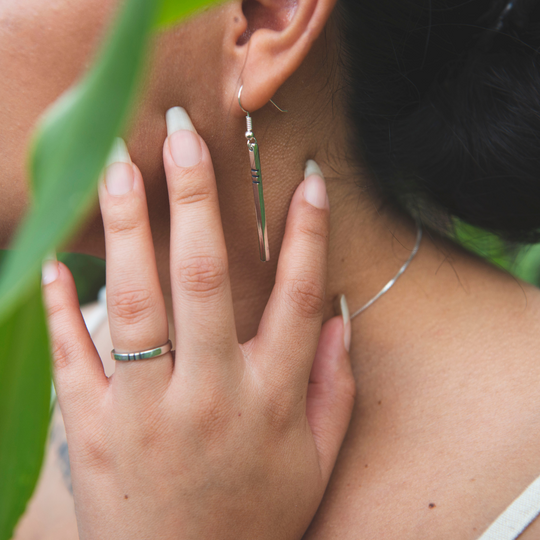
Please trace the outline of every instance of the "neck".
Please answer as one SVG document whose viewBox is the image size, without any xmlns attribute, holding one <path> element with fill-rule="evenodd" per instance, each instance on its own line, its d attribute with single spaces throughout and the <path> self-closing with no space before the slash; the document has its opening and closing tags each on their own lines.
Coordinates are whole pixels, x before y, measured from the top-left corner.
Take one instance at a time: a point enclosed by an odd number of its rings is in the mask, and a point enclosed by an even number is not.
<svg viewBox="0 0 540 540">
<path fill-rule="evenodd" d="M 302 66 L 287 82 L 275 97 L 276 103 L 290 112 L 280 113 L 271 105 L 253 113 L 253 129 L 260 146 L 264 189 L 267 213 L 271 260 L 266 263 L 260 262 L 252 191 L 249 180 L 249 161 L 245 137 L 245 118 L 227 113 L 222 116 L 208 114 L 203 105 L 194 104 L 190 112 L 199 132 L 208 144 L 213 157 L 219 193 L 223 225 L 228 249 L 231 280 L 239 341 L 244 342 L 254 336 L 274 283 L 281 241 L 283 237 L 289 204 L 294 191 L 302 179 L 306 159 L 315 159 L 325 175 L 331 208 L 331 223 L 326 319 L 334 315 L 333 301 L 338 294 L 345 294 L 352 313 L 376 295 L 408 258 L 416 240 L 416 227 L 413 221 L 384 205 L 374 194 L 370 182 L 359 173 L 357 165 L 342 152 L 348 145 L 346 115 L 332 83 L 336 60 L 328 50 L 326 41 L 321 37 Z M 165 207 L 165 178 L 147 184 L 151 220 L 155 230 L 154 241 L 166 302 L 171 310 L 168 267 L 169 239 Z M 101 257 L 104 253 L 101 234 L 91 252 Z M 163 126 L 163 115 L 159 112 L 153 117 L 158 135 Z M 136 138 L 130 144 L 135 162 L 140 163 L 137 157 L 139 145 Z M 153 169 L 156 177 L 161 166 L 142 167 L 144 178 L 151 176 L 144 171 Z M 397 284 L 386 296 L 396 297 Z M 140 129 L 146 139 L 149 131 Z"/>
</svg>

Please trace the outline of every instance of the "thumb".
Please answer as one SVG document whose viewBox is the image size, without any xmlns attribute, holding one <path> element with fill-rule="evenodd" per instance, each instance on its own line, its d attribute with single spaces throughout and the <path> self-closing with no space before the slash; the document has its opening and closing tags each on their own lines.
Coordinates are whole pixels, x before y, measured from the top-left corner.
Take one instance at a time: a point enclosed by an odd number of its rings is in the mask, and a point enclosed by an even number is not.
<svg viewBox="0 0 540 540">
<path fill-rule="evenodd" d="M 318 347 L 311 372 L 307 396 L 306 414 L 311 428 L 319 455 L 320 465 L 324 481 L 328 482 L 349 424 L 354 403 L 356 389 L 347 348 L 350 343 L 350 322 L 348 306 L 345 297 L 340 296 L 340 306 L 342 315 L 332 318 L 323 325 L 319 340 Z"/>
</svg>

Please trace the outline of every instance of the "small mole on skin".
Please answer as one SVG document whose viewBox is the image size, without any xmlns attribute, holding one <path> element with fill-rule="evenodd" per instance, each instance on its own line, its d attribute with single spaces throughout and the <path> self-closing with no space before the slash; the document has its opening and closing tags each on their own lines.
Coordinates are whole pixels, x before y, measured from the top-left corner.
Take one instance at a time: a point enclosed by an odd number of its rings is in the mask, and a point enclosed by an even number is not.
<svg viewBox="0 0 540 540">
<path fill-rule="evenodd" d="M 436 507 L 437 506 L 433 503 L 430 503 L 429 506 L 430 509 L 432 509 Z"/>
<path fill-rule="evenodd" d="M 382 403 L 382 401 L 378 401 L 378 405 L 381 405 Z"/>
<path fill-rule="evenodd" d="M 366 463 L 365 468 L 368 468 L 368 464 L 367 465 Z"/>
<path fill-rule="evenodd" d="M 124 495 L 124 499 L 128 499 L 128 495 L 126 495 L 128 494 Z"/>
<path fill-rule="evenodd" d="M 237 414 L 239 415 L 238 416 L 240 417 L 241 416 L 241 412 Z"/>
<path fill-rule="evenodd" d="M 234 17 L 234 22 L 237 23 L 239 22 L 239 18 L 238 17 Z"/>
</svg>

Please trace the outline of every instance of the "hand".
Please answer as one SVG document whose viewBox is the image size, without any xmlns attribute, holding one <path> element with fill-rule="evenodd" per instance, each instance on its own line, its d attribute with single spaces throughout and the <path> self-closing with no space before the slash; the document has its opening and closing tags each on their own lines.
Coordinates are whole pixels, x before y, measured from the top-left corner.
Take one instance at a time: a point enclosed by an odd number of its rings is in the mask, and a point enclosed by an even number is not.
<svg viewBox="0 0 540 540">
<path fill-rule="evenodd" d="M 66 426 L 80 539 L 301 539 L 320 503 L 348 425 L 354 398 L 354 385 L 340 316 L 328 321 L 321 330 L 326 278 L 329 206 L 322 178 L 312 175 L 300 185 L 292 199 L 274 288 L 255 338 L 240 346 L 237 341 L 226 252 L 210 152 L 181 108 L 168 112 L 169 135 L 163 153 L 170 198 L 171 226 L 171 271 L 176 351 L 152 360 L 117 363 L 115 374 L 108 380 L 80 313 L 73 279 L 64 265 L 58 264 L 56 280 L 48 278 L 44 290 L 54 351 L 55 383 Z M 164 344 L 168 338 L 167 316 L 156 267 L 142 177 L 137 167 L 128 162 L 110 165 L 99 191 L 106 238 L 108 307 L 112 341 L 117 352 L 141 351 Z"/>
</svg>

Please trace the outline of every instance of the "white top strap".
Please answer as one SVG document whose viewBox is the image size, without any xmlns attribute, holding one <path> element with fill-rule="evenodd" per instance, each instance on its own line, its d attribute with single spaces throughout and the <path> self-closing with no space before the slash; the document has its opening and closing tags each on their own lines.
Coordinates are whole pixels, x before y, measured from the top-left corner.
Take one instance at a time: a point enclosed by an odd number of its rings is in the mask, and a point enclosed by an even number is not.
<svg viewBox="0 0 540 540">
<path fill-rule="evenodd" d="M 94 333 L 98 330 L 102 323 L 107 319 L 106 288 L 104 286 L 100 291 L 98 297 L 98 304 L 90 313 L 86 315 L 85 319 L 85 323 L 87 327 L 89 333 L 92 338 Z"/>
<path fill-rule="evenodd" d="M 540 478 L 538 478 L 507 508 L 478 540 L 514 540 L 518 538 L 540 513 Z"/>
</svg>

